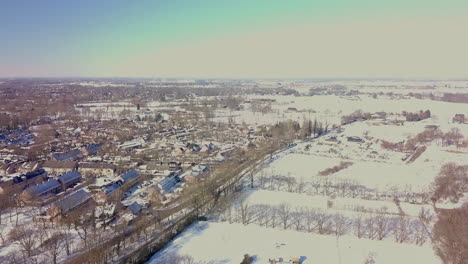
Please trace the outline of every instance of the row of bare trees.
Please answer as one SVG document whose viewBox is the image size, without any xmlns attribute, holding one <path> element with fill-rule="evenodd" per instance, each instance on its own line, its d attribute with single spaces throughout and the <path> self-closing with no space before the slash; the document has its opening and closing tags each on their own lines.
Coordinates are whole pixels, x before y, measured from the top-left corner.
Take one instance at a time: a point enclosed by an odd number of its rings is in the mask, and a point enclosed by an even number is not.
<svg viewBox="0 0 468 264">
<path fill-rule="evenodd" d="M 343 197 L 358 198 L 376 200 L 393 200 L 395 197 L 402 201 L 420 204 L 427 204 L 431 202 L 431 194 L 425 190 L 418 191 L 413 191 L 409 186 L 402 189 L 393 188 L 386 191 L 379 191 L 368 188 L 360 184 L 355 181 L 339 179 L 335 177 L 325 176 L 321 176 L 313 177 L 312 180 L 307 182 L 302 179 L 297 179 L 291 176 L 275 175 L 269 176 L 263 171 L 257 175 L 257 187 L 262 189 L 274 191 L 282 191 L 298 193 L 305 193 L 311 195 L 321 195 L 335 197 Z"/>
<path fill-rule="evenodd" d="M 358 213 L 348 216 L 338 213 L 330 213 L 320 209 L 316 209 L 299 207 L 293 208 L 288 204 L 281 204 L 277 206 L 260 204 L 252 205 L 246 202 L 241 203 L 228 207 L 220 216 L 221 221 L 226 221 L 230 223 L 253 224 L 271 228 L 290 229 L 303 232 L 334 235 L 338 236 L 349 235 L 354 235 L 359 238 L 365 238 L 375 240 L 384 240 L 382 239 L 393 237 L 394 241 L 400 243 L 414 243 L 418 245 L 423 245 L 431 235 L 432 221 L 432 215 L 426 209 L 421 209 L 418 219 L 403 214 L 399 215 L 389 214 L 383 208 L 372 214 Z"/>
</svg>

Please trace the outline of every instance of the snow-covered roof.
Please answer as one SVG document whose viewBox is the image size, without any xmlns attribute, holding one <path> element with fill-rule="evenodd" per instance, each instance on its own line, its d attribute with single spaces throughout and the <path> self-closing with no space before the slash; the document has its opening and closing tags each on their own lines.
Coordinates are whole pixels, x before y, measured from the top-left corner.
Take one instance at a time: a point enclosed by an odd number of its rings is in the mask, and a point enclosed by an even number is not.
<svg viewBox="0 0 468 264">
<path fill-rule="evenodd" d="M 120 177 L 124 182 L 128 182 L 127 181 L 135 179 L 139 177 L 139 173 L 135 170 L 131 170 L 127 172 L 120 176 Z"/>
<path fill-rule="evenodd" d="M 64 183 L 65 183 L 81 178 L 81 174 L 77 171 L 76 170 L 72 170 L 72 171 L 66 173 L 58 177 L 58 181 Z"/>
<path fill-rule="evenodd" d="M 78 191 L 73 193 L 62 199 L 54 203 L 54 205 L 60 209 L 62 213 L 65 213 L 83 204 L 88 201 L 92 197 L 86 191 L 82 189 Z"/>
<path fill-rule="evenodd" d="M 26 188 L 26 192 L 33 196 L 38 196 L 43 195 L 43 194 L 61 186 L 59 182 L 57 180 L 53 179 L 50 180 L 37 185 L 30 187 L 27 190 Z"/>
</svg>

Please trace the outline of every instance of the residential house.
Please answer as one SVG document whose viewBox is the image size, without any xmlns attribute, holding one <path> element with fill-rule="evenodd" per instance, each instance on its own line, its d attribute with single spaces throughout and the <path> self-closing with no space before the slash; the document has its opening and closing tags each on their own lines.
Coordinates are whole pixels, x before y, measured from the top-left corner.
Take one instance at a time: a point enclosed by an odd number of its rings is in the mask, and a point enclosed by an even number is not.
<svg viewBox="0 0 468 264">
<path fill-rule="evenodd" d="M 42 166 L 47 172 L 51 174 L 58 175 L 63 174 L 69 171 L 77 169 L 78 164 L 76 163 L 78 162 L 70 161 L 62 161 L 48 160 L 47 162 L 46 160 Z"/>
<path fill-rule="evenodd" d="M 132 182 L 139 178 L 139 173 L 135 170 L 131 170 L 127 172 L 116 178 L 115 181 L 119 181 L 120 179 L 123 183 L 127 183 Z"/>
<path fill-rule="evenodd" d="M 83 157 L 83 152 L 79 149 L 74 149 L 67 152 L 61 153 L 56 153 L 52 154 L 53 159 L 54 159 L 57 161 L 74 161 L 79 159 Z"/>
<path fill-rule="evenodd" d="M 100 149 L 100 145 L 98 144 L 90 144 L 82 148 L 82 152 L 87 156 L 92 156 L 97 155 Z"/>
<path fill-rule="evenodd" d="M 129 150 L 136 149 L 142 147 L 143 143 L 141 139 L 133 139 L 135 140 L 128 141 L 123 143 L 119 145 L 119 147 L 125 150 Z"/>
<path fill-rule="evenodd" d="M 130 205 L 127 207 L 128 212 L 134 215 L 135 215 L 139 214 L 142 210 L 143 208 L 139 203 L 135 201 L 136 202 L 134 202 Z"/>
<path fill-rule="evenodd" d="M 47 196 L 59 193 L 61 189 L 61 185 L 58 180 L 52 179 L 37 185 L 31 186 L 23 191 L 21 195 L 22 196 L 22 200 L 26 201 L 30 201 L 34 199 L 39 198 L 47 197 Z"/>
<path fill-rule="evenodd" d="M 113 177 L 116 169 L 116 166 L 112 164 L 102 163 L 94 163 L 89 162 L 85 163 L 80 163 L 79 166 L 78 170 L 81 174 L 86 175 L 105 176 L 109 177 Z"/>
<path fill-rule="evenodd" d="M 184 178 L 185 181 L 191 184 L 195 183 L 199 181 L 205 176 L 208 174 L 209 170 L 209 169 L 208 165 L 204 164 L 201 164 L 194 166 L 191 171 L 190 174 L 186 175 Z"/>
<path fill-rule="evenodd" d="M 104 188 L 104 193 L 107 197 L 108 196 L 114 193 L 118 190 L 124 185 L 131 184 L 139 178 L 139 173 L 135 170 L 131 170 L 127 172 L 118 177 L 114 178 L 113 183 L 108 185 Z"/>
<path fill-rule="evenodd" d="M 160 188 L 161 192 L 168 193 L 178 184 L 181 180 L 178 173 L 176 172 L 171 172 L 170 174 L 158 183 L 158 187 Z"/>
<path fill-rule="evenodd" d="M 77 208 L 82 206 L 89 202 L 92 199 L 88 192 L 84 191 L 86 190 L 81 189 L 65 197 L 56 202 L 48 209 L 47 210 L 47 214 L 50 216 L 54 217 L 58 215 L 65 215 L 73 210 L 77 209 Z"/>
<path fill-rule="evenodd" d="M 62 175 L 57 177 L 57 179 L 60 183 L 62 187 L 62 190 L 66 190 L 68 188 L 73 186 L 81 181 L 82 176 L 78 171 L 74 170 L 71 171 L 66 173 Z"/>
<path fill-rule="evenodd" d="M 37 184 L 41 182 L 47 178 L 47 172 L 43 169 L 39 169 L 32 172 L 29 172 L 20 176 L 16 176 L 11 179 L 11 180 L 3 182 L 0 183 L 0 194 L 4 192 L 6 188 L 11 187 L 15 189 L 16 190 L 23 190 L 29 186 Z"/>
<path fill-rule="evenodd" d="M 174 161 L 170 161 L 169 163 L 168 161 L 169 170 L 174 171 L 179 170 L 181 167 L 181 163 L 179 162 Z"/>
</svg>

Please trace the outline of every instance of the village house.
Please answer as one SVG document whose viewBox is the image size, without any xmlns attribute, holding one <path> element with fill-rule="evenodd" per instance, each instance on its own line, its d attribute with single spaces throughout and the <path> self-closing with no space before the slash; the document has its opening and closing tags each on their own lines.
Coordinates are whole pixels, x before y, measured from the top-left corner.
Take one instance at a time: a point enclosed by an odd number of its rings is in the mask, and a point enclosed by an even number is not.
<svg viewBox="0 0 468 264">
<path fill-rule="evenodd" d="M 136 202 L 134 202 L 127 207 L 127 212 L 125 213 L 129 213 L 135 215 L 139 214 L 142 210 L 143 208 L 139 203 L 135 201 Z"/>
<path fill-rule="evenodd" d="M 124 183 L 130 183 L 134 181 L 139 178 L 139 173 L 135 170 L 131 170 L 127 172 L 116 178 L 114 181 L 122 181 Z"/>
<path fill-rule="evenodd" d="M 82 151 L 85 156 L 92 156 L 97 155 L 98 151 L 99 153 L 100 148 L 99 144 L 89 144 L 89 145 L 82 147 L 81 151 Z"/>
<path fill-rule="evenodd" d="M 69 171 L 77 169 L 78 164 L 76 163 L 78 162 L 70 161 L 61 161 L 49 160 L 44 162 L 42 166 L 49 174 L 58 175 L 63 174 Z"/>
<path fill-rule="evenodd" d="M 27 173 L 20 176 L 16 176 L 11 179 L 7 181 L 3 182 L 0 183 L 0 194 L 4 193 L 4 191 L 8 188 L 12 188 L 16 190 L 22 190 L 30 186 L 30 185 L 34 185 L 40 183 L 47 178 L 47 172 L 43 169 L 39 169 L 32 172 Z"/>
<path fill-rule="evenodd" d="M 92 199 L 90 195 L 85 190 L 81 189 L 65 197 L 56 202 L 48 209 L 47 210 L 47 214 L 52 217 L 54 217 L 60 215 L 65 215 L 73 210 L 74 210 L 86 204 Z"/>
<path fill-rule="evenodd" d="M 133 139 L 135 140 L 127 141 L 119 145 L 119 148 L 123 149 L 128 151 L 131 150 L 139 148 L 143 146 L 143 140 L 139 139 Z"/>
<path fill-rule="evenodd" d="M 132 184 L 135 181 L 139 178 L 139 173 L 135 170 L 131 170 L 127 172 L 118 177 L 114 178 L 113 183 L 108 185 L 104 188 L 104 193 L 107 197 L 119 190 L 124 185 Z"/>
<path fill-rule="evenodd" d="M 171 172 L 170 174 L 158 183 L 158 186 L 162 193 L 169 193 L 181 180 L 178 173 L 176 172 Z"/>
<path fill-rule="evenodd" d="M 65 190 L 73 186 L 81 181 L 82 176 L 78 171 L 74 170 L 71 171 L 66 173 L 62 175 L 57 177 L 57 179 L 60 183 L 62 187 L 62 190 Z"/>
<path fill-rule="evenodd" d="M 61 189 L 61 185 L 58 180 L 52 179 L 37 185 L 31 186 L 23 191 L 21 194 L 21 199 L 24 201 L 30 201 L 34 199 L 47 197 L 51 195 L 59 193 Z"/>
<path fill-rule="evenodd" d="M 82 158 L 83 156 L 83 152 L 79 149 L 74 149 L 67 152 L 61 153 L 56 153 L 52 154 L 53 159 L 57 161 L 75 161 Z"/>
<path fill-rule="evenodd" d="M 112 164 L 102 163 L 94 163 L 89 162 L 85 163 L 80 163 L 78 169 L 79 172 L 84 175 L 102 176 L 113 177 L 116 169 L 116 166 Z"/>
<path fill-rule="evenodd" d="M 209 169 L 208 165 L 204 164 L 201 164 L 194 166 L 189 174 L 185 175 L 184 180 L 185 181 L 190 184 L 193 184 L 199 181 L 208 174 L 209 170 Z"/>
</svg>

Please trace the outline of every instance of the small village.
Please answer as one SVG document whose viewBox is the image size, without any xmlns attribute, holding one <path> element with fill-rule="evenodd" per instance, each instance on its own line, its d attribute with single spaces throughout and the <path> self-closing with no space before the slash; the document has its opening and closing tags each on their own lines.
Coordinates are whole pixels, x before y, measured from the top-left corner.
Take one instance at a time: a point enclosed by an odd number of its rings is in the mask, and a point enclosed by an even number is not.
<svg viewBox="0 0 468 264">
<path fill-rule="evenodd" d="M 423 233 L 415 212 L 419 207 L 426 214 L 435 214 L 435 207 L 450 208 L 429 189 L 443 159 L 433 153 L 449 153 L 460 165 L 455 170 L 464 170 L 461 160 L 468 143 L 464 135 L 467 128 L 463 103 L 453 103 L 455 90 L 442 83 L 443 93 L 428 92 L 415 84 L 411 94 L 397 89 L 386 92 L 386 84 L 357 91 L 353 83 L 338 84 L 298 82 L 165 81 L 139 80 L 84 82 L 38 81 L 0 84 L 3 97 L 0 107 L 0 195 L 2 201 L 0 231 L 1 249 L 0 260 L 9 263 L 48 263 L 51 258 L 58 262 L 81 263 L 85 260 L 94 263 L 181 263 L 192 260 L 192 256 L 168 254 L 173 244 L 197 231 L 217 230 L 221 237 L 213 236 L 207 243 L 242 234 L 248 228 L 253 235 L 251 247 L 255 250 L 259 238 L 271 236 L 263 228 L 276 229 L 280 220 L 284 229 L 269 232 L 312 232 L 311 222 L 320 227 L 317 236 L 303 239 L 321 239 L 331 248 L 330 234 L 347 235 L 358 219 L 354 214 L 369 214 L 370 219 L 385 219 L 387 231 L 380 237 L 388 243 L 390 230 L 401 224 L 397 215 L 419 230 L 399 240 L 427 249 L 428 235 Z M 239 246 L 232 259 L 244 257 L 244 263 L 297 264 L 315 263 L 314 257 L 287 234 L 274 239 L 259 252 Z M 378 178 L 378 174 L 368 169 L 386 166 L 404 175 Z M 377 104 L 366 112 L 360 109 L 362 102 L 381 102 L 387 109 Z M 398 102 L 423 102 L 424 106 L 410 104 L 401 112 Z M 378 236 L 359 231 L 359 238 L 366 236 L 371 242 Z M 432 229 L 436 219 L 428 216 L 427 225 Z M 448 104 L 457 106 L 445 112 L 444 107 Z M 416 175 L 422 176 L 425 171 L 424 180 L 411 179 Z M 382 204 L 368 209 L 367 203 Z M 206 248 L 189 254 L 196 256 Z M 338 223 L 345 225 L 339 232 Z"/>
</svg>

